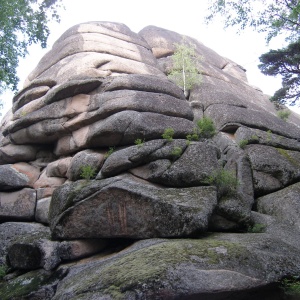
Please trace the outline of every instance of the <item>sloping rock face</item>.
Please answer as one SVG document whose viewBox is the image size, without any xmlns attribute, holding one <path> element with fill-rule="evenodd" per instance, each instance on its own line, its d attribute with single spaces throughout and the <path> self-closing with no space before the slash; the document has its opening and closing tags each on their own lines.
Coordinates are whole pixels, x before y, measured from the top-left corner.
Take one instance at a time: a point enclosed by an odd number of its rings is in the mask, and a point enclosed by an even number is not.
<svg viewBox="0 0 300 300">
<path fill-rule="evenodd" d="M 123 24 L 104 22 L 93 22 L 74 26 L 63 34 L 28 77 L 22 90 L 14 97 L 12 112 L 3 119 L 0 129 L 0 271 L 8 273 L 0 282 L 0 299 L 246 299 L 283 299 L 284 295 L 278 284 L 282 278 L 300 275 L 300 197 L 300 118 L 293 113 L 287 122 L 278 118 L 274 107 L 260 90 L 248 85 L 244 68 L 221 56 L 194 39 L 160 28 L 148 26 L 136 34 Z M 167 78 L 167 74 L 171 69 L 174 44 L 183 42 L 194 45 L 196 53 L 204 58 L 198 71 L 203 81 L 193 87 L 186 98 L 181 88 Z M 197 123 L 203 118 L 213 121 L 217 133 L 211 138 L 201 136 Z"/>
</svg>

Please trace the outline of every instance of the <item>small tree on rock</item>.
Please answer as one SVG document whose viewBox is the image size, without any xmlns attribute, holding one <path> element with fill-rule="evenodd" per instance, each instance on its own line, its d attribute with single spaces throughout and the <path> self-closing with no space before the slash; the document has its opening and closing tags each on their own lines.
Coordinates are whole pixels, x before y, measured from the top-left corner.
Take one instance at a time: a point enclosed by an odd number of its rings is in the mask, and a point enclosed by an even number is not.
<svg viewBox="0 0 300 300">
<path fill-rule="evenodd" d="M 189 45 L 182 43 L 178 44 L 175 44 L 175 50 L 172 59 L 173 65 L 171 71 L 168 76 L 168 77 L 178 85 L 183 88 L 184 93 L 187 98 L 190 89 L 196 84 L 201 84 L 201 75 L 198 71 L 197 66 L 199 66 L 202 58 L 195 53 L 195 48 L 191 45 Z"/>
</svg>

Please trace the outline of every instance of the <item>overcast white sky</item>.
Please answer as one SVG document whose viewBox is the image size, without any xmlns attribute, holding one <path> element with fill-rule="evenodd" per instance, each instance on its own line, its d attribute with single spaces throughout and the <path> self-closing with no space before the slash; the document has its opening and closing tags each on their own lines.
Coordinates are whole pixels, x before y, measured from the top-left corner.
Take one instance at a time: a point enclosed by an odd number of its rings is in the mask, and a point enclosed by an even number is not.
<svg viewBox="0 0 300 300">
<path fill-rule="evenodd" d="M 18 75 L 21 81 L 19 86 L 20 90 L 24 81 L 27 76 L 33 69 L 41 58 L 64 31 L 70 27 L 79 23 L 90 21 L 108 21 L 124 23 L 134 32 L 138 32 L 143 28 L 149 25 L 153 25 L 175 31 L 195 38 L 221 55 L 229 58 L 247 69 L 247 75 L 249 83 L 262 89 L 265 94 L 273 94 L 280 86 L 281 81 L 280 78 L 267 77 L 261 74 L 257 67 L 259 63 L 258 59 L 261 54 L 267 52 L 270 48 L 275 49 L 282 47 L 282 41 L 277 40 L 266 46 L 264 35 L 248 30 L 239 35 L 236 34 L 235 29 L 231 28 L 224 30 L 221 21 L 218 19 L 208 26 L 204 24 L 204 16 L 206 15 L 208 4 L 208 0 L 202 0 L 198 1 L 192 0 L 153 0 L 149 1 L 133 0 L 108 0 L 104 1 L 98 0 L 62 0 L 66 10 L 61 10 L 61 24 L 51 23 L 50 28 L 51 33 L 48 42 L 48 49 L 43 50 L 38 46 L 32 46 L 27 57 L 19 62 Z M 12 93 L 7 93 L 1 97 L 5 105 L 5 111 L 11 107 Z"/>
</svg>

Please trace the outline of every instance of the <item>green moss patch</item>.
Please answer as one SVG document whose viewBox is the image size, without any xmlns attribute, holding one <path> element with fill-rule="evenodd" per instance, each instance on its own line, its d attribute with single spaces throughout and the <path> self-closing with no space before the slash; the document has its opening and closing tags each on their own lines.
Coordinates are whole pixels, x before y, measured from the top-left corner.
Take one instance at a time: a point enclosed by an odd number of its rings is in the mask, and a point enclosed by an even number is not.
<svg viewBox="0 0 300 300">
<path fill-rule="evenodd" d="M 225 241 L 220 241 L 206 238 L 204 239 L 192 240 L 192 239 L 164 241 L 160 243 L 125 254 L 119 258 L 113 259 L 101 266 L 97 265 L 87 269 L 81 272 L 69 279 L 67 285 L 72 285 L 72 288 L 76 295 L 93 291 L 101 291 L 101 294 L 107 294 L 116 299 L 121 299 L 126 291 L 131 291 L 141 289 L 143 285 L 151 285 L 158 281 L 163 282 L 166 276 L 166 273 L 170 268 L 178 266 L 183 263 L 192 263 L 200 264 L 199 268 L 203 267 L 203 269 L 217 268 L 226 260 L 230 260 L 234 264 L 246 259 L 249 254 L 245 248 L 238 244 Z"/>
<path fill-rule="evenodd" d="M 0 285 L 0 299 L 5 300 L 22 299 L 39 290 L 45 285 L 49 285 L 54 284 L 64 276 L 64 270 L 59 270 L 53 273 L 47 272 L 43 270 L 38 270 L 36 271 L 32 271 L 17 277 L 17 278 L 13 279 L 8 282 L 2 282 Z"/>
</svg>

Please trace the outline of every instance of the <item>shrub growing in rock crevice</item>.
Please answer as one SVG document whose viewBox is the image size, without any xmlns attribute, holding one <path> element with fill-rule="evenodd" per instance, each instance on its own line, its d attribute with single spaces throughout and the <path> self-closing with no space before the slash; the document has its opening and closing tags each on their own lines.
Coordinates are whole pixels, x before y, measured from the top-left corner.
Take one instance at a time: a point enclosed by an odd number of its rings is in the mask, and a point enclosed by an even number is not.
<svg viewBox="0 0 300 300">
<path fill-rule="evenodd" d="M 211 118 L 207 117 L 204 116 L 203 118 L 197 121 L 197 124 L 199 132 L 199 136 L 203 138 L 212 138 L 216 133 L 216 129 L 213 121 Z"/>
<path fill-rule="evenodd" d="M 237 178 L 233 172 L 221 168 L 213 172 L 213 173 L 208 179 L 208 183 L 216 186 L 218 190 L 219 195 L 226 196 L 231 196 L 236 194 L 237 187 L 239 183 Z"/>
<path fill-rule="evenodd" d="M 173 128 L 167 128 L 163 131 L 165 132 L 162 134 L 163 139 L 164 139 L 170 142 L 171 141 L 173 140 L 174 133 L 175 133 Z"/>
<path fill-rule="evenodd" d="M 81 168 L 81 172 L 80 177 L 86 180 L 90 180 L 94 178 L 96 174 L 96 168 L 91 167 L 90 165 L 85 165 L 87 166 L 82 166 Z"/>
</svg>

